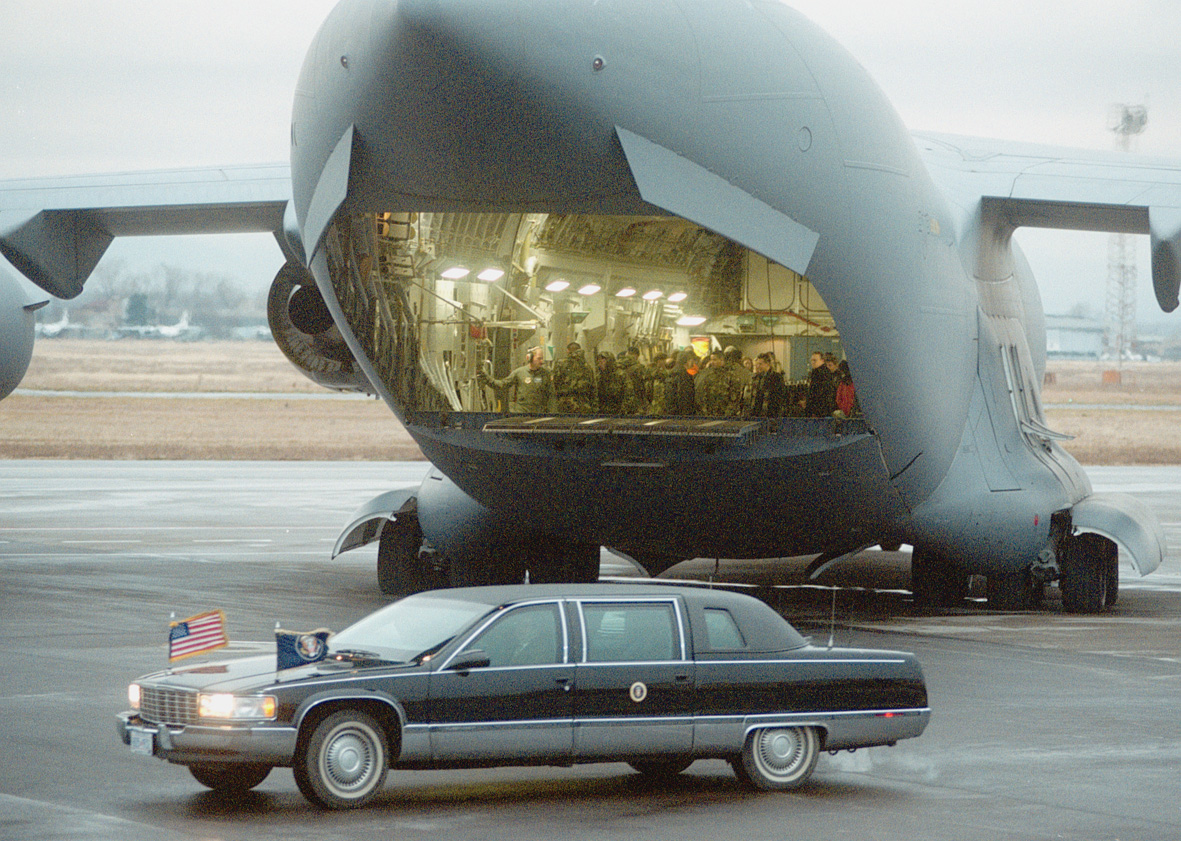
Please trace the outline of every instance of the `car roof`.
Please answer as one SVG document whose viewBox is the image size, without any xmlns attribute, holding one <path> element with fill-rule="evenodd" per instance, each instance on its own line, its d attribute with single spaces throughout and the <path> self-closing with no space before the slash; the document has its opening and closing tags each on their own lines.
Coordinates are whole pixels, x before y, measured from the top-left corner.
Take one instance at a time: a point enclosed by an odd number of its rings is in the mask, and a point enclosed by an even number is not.
<svg viewBox="0 0 1181 841">
<path fill-rule="evenodd" d="M 460 600 L 497 607 L 538 600 L 559 599 L 656 599 L 678 597 L 684 600 L 691 614 L 706 608 L 720 608 L 729 611 L 742 630 L 752 651 L 778 651 L 794 649 L 807 644 L 806 640 L 781 616 L 761 600 L 742 593 L 702 586 L 636 583 L 601 583 L 589 584 L 530 584 L 446 589 L 425 592 L 411 598 Z"/>
</svg>

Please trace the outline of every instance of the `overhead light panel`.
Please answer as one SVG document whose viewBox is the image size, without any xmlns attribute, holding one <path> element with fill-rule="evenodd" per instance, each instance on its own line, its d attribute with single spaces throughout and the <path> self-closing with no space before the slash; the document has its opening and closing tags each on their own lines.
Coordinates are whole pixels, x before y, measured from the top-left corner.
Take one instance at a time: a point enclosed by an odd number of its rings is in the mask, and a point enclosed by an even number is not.
<svg viewBox="0 0 1181 841">
<path fill-rule="evenodd" d="M 668 300 L 673 303 L 679 303 L 687 299 L 688 295 L 682 291 L 678 291 L 668 296 Z"/>
<path fill-rule="evenodd" d="M 624 287 L 615 293 L 616 297 L 623 298 L 629 298 L 637 294 L 637 289 L 630 287 Z"/>
<path fill-rule="evenodd" d="M 650 301 L 654 301 L 659 299 L 664 296 L 662 290 L 651 290 L 642 296 L 643 300 Z"/>
<path fill-rule="evenodd" d="M 544 287 L 546 291 L 552 292 L 554 293 L 563 291 L 569 288 L 570 284 L 567 280 L 559 279 L 551 282 Z"/>
<path fill-rule="evenodd" d="M 490 283 L 493 283 L 499 280 L 505 275 L 505 271 L 499 268 L 493 267 L 489 267 L 481 271 L 477 276 L 479 280 Z"/>
<path fill-rule="evenodd" d="M 445 279 L 450 280 L 460 280 L 467 276 L 471 270 L 462 266 L 453 266 L 442 272 L 440 276 Z"/>
<path fill-rule="evenodd" d="M 706 319 L 705 317 L 697 316 L 689 316 L 685 315 L 676 321 L 676 325 L 684 327 L 694 327 L 699 326 L 705 323 Z"/>
<path fill-rule="evenodd" d="M 601 291 L 601 286 L 597 284 L 591 283 L 585 285 L 578 290 L 578 294 L 584 296 L 591 296 Z"/>
</svg>

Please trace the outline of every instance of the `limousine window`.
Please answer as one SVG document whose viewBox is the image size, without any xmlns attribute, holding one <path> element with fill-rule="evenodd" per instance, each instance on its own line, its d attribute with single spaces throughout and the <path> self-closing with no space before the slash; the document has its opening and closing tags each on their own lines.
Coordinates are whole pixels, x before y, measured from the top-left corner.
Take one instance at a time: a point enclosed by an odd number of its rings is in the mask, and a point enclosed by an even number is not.
<svg viewBox="0 0 1181 841">
<path fill-rule="evenodd" d="M 528 606 L 514 609 L 499 618 L 469 644 L 465 646 L 465 650 L 482 650 L 488 655 L 491 667 L 542 665 L 562 662 L 560 622 L 557 606 L 551 604 Z"/>
<path fill-rule="evenodd" d="M 707 642 L 708 647 L 713 650 L 733 650 L 746 648 L 746 642 L 737 624 L 728 610 L 720 608 L 706 608 L 704 611 Z"/>
<path fill-rule="evenodd" d="M 680 659 L 675 611 L 671 603 L 635 603 L 631 604 L 590 604 L 582 606 L 587 636 L 587 660 L 593 662 L 648 662 Z"/>
</svg>

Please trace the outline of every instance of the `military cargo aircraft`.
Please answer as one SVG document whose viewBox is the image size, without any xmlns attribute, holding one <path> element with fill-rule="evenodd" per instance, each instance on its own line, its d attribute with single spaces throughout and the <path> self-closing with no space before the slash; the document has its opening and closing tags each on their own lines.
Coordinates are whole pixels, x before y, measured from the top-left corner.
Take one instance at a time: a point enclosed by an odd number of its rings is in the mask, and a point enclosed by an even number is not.
<svg viewBox="0 0 1181 841">
<path fill-rule="evenodd" d="M 911 543 L 915 595 L 937 604 L 962 597 L 970 575 L 986 575 L 991 606 L 1014 610 L 1036 603 L 1048 583 L 1058 582 L 1067 611 L 1099 612 L 1118 598 L 1118 548 L 1145 575 L 1165 556 L 1164 531 L 1151 513 L 1129 497 L 1097 493 L 1046 422 L 1040 399 L 1046 335 L 1036 282 L 1011 234 L 1023 225 L 1150 234 L 1156 297 L 1165 312 L 1177 308 L 1181 264 L 1181 162 L 909 132 L 864 69 L 824 32 L 785 4 L 731 0 L 343 0 L 327 19 L 308 54 L 294 97 L 290 166 L 0 184 L 0 250 L 19 270 L 57 297 L 74 297 L 113 236 L 135 232 L 273 230 L 289 260 L 272 285 L 269 305 L 274 339 L 297 367 L 327 387 L 372 391 L 387 403 L 436 467 L 419 488 L 390 491 L 359 511 L 338 542 L 337 552 L 379 540 L 378 578 L 386 590 L 517 581 L 583 581 L 597 576 L 600 546 L 613 547 L 657 574 L 683 558 L 817 555 L 813 570 L 875 543 Z M 556 361 L 571 344 L 613 354 L 635 347 L 642 357 L 689 347 L 734 346 L 751 355 L 770 350 L 796 378 L 814 349 L 844 356 L 851 367 L 862 412 L 857 417 L 608 415 L 582 410 L 514 416 L 487 376 L 505 377 L 536 346 Z"/>
</svg>

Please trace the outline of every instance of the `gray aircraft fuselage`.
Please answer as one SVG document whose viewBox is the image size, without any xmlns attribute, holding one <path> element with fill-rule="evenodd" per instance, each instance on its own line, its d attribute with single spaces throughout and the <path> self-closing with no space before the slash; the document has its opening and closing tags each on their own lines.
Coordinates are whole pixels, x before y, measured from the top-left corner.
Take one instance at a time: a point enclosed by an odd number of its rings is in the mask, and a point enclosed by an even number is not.
<svg viewBox="0 0 1181 841">
<path fill-rule="evenodd" d="M 1045 346 L 1039 298 L 1027 267 L 1008 240 L 985 241 L 973 209 L 954 208 L 933 182 L 892 106 L 855 60 L 809 20 L 779 3 L 346 0 L 330 16 L 309 53 L 294 100 L 292 160 L 294 203 L 314 278 L 362 367 L 435 465 L 483 506 L 510 514 L 528 494 L 532 525 L 634 550 L 730 556 L 846 551 L 890 536 L 934 548 L 978 572 L 1026 567 L 1050 539 L 1051 516 L 1088 496 L 1091 487 L 1079 465 L 1046 434 L 1037 399 Z M 673 216 L 689 220 L 808 278 L 828 306 L 855 377 L 864 422 L 793 421 L 731 438 L 495 434 L 474 414 L 422 410 L 378 370 L 381 353 L 340 300 L 343 269 L 331 264 L 344 224 L 381 213 Z"/>
</svg>

